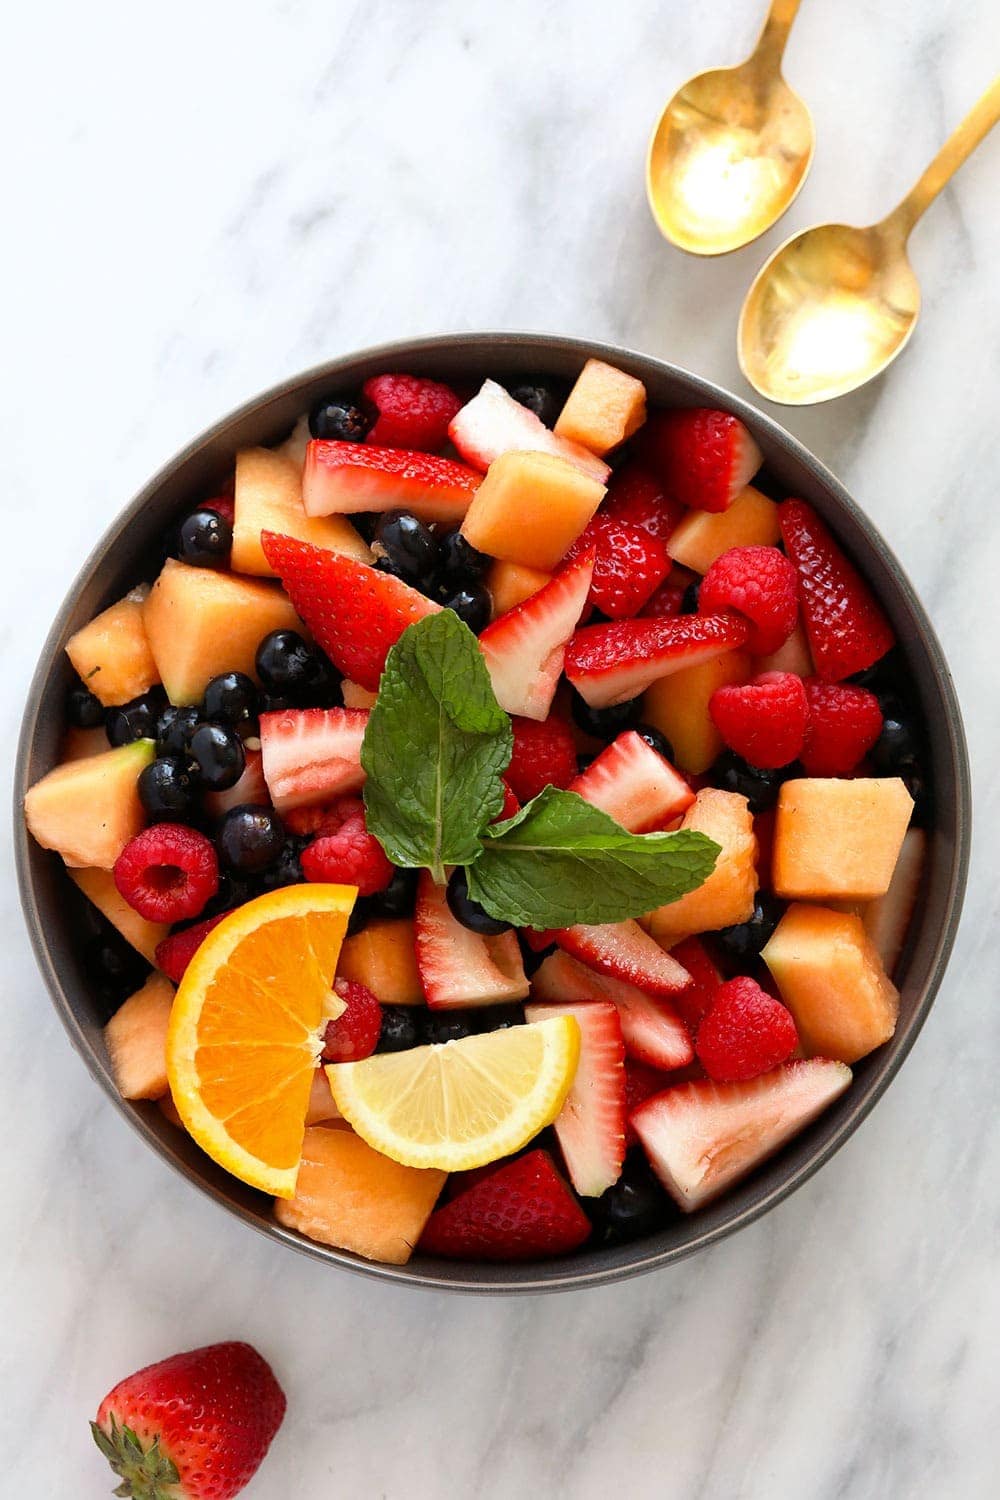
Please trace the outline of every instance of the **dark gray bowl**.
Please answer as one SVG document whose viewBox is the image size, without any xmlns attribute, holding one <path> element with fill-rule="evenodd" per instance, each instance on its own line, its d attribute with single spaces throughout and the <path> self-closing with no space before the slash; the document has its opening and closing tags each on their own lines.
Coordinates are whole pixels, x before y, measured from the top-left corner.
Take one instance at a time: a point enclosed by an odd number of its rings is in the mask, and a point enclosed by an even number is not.
<svg viewBox="0 0 1000 1500">
<path fill-rule="evenodd" d="M 727 392 L 674 366 L 617 348 L 561 337 L 493 334 L 449 336 L 388 345 L 333 361 L 276 387 L 217 424 L 168 464 L 116 518 L 82 568 L 49 633 L 31 688 L 19 745 L 15 777 L 15 847 L 22 904 L 40 969 L 71 1040 L 116 1108 L 159 1154 L 190 1181 L 257 1230 L 317 1259 L 383 1280 L 463 1291 L 506 1293 L 562 1289 L 610 1282 L 677 1261 L 755 1220 L 805 1182 L 851 1135 L 889 1085 L 917 1037 L 941 981 L 957 928 L 966 877 L 970 842 L 970 782 L 964 734 L 953 682 L 935 633 L 905 574 L 877 530 L 827 469 L 771 419 Z M 927 723 L 936 811 L 922 896 L 898 980 L 903 1000 L 893 1041 L 858 1064 L 850 1091 L 765 1167 L 719 1202 L 641 1242 L 538 1264 L 499 1266 L 455 1263 L 418 1256 L 406 1267 L 377 1266 L 302 1238 L 273 1222 L 268 1200 L 216 1167 L 153 1106 L 124 1103 L 112 1083 L 95 999 L 82 970 L 72 891 L 58 859 L 35 846 L 22 827 L 21 800 L 27 787 L 55 763 L 65 692 L 72 676 L 62 648 L 72 632 L 149 572 L 166 521 L 192 499 L 207 494 L 242 446 L 280 441 L 298 416 L 326 391 L 349 390 L 384 368 L 404 369 L 462 383 L 532 371 L 573 378 L 587 357 L 601 357 L 641 377 L 654 404 L 724 406 L 753 430 L 775 482 L 808 501 L 827 519 L 867 575 L 891 616 Z"/>
</svg>

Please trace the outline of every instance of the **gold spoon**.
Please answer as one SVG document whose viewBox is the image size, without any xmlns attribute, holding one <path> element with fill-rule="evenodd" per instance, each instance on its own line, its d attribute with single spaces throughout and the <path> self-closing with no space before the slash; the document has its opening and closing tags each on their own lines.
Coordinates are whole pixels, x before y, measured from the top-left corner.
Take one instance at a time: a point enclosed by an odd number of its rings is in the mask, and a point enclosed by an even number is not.
<svg viewBox="0 0 1000 1500">
<path fill-rule="evenodd" d="M 799 96 L 788 87 L 781 74 L 781 63 L 790 28 L 802 0 L 773 0 L 754 52 L 740 66 L 704 72 L 688 81 L 668 103 L 654 131 L 647 156 L 646 185 L 650 209 L 662 234 L 679 248 L 699 255 L 717 255 L 742 247 L 770 228 L 792 203 L 802 185 L 814 154 L 815 132 L 811 115 Z"/>
<path fill-rule="evenodd" d="M 920 310 L 920 287 L 906 255 L 907 240 L 914 225 L 956 171 L 1000 119 L 1000 77 L 993 82 L 901 203 L 881 221 L 864 229 L 833 223 L 804 230 L 781 245 L 760 269 L 743 303 L 738 330 L 738 358 L 743 373 L 760 394 L 788 406 L 814 404 L 852 391 L 878 375 L 899 354 L 913 332 Z"/>
</svg>

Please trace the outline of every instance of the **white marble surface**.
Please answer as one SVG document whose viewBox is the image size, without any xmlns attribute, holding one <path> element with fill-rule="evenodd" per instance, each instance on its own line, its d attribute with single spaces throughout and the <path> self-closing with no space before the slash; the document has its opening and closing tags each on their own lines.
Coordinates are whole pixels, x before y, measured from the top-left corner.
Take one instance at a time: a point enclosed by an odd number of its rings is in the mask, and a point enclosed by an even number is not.
<svg viewBox="0 0 1000 1500">
<path fill-rule="evenodd" d="M 891 376 L 865 393 L 784 420 L 844 477 L 890 537 L 931 609 L 954 666 L 967 717 L 977 785 L 977 850 L 965 921 L 946 984 L 914 1055 L 871 1119 L 817 1179 L 762 1223 L 678 1269 L 598 1292 L 520 1301 L 476 1301 L 385 1288 L 330 1271 L 257 1238 L 173 1176 L 115 1116 L 71 1051 L 37 979 L 9 878 L 1 900 L 0 1157 L 3 1495 L 102 1496 L 110 1489 L 85 1427 L 98 1398 L 119 1375 L 178 1346 L 246 1336 L 272 1357 L 289 1394 L 289 1418 L 251 1494 L 258 1500 L 598 1499 L 613 1491 L 642 1500 L 977 1500 L 997 1494 L 1000 1310 L 997 1091 L 997 799 L 992 779 L 1000 724 L 994 614 L 1000 545 L 996 490 L 1000 461 L 1000 136 L 986 145 L 918 230 L 911 249 L 926 295 L 920 331 Z M 646 131 L 666 96 L 691 71 L 741 57 L 759 24 L 759 1 L 416 0 L 219 0 L 163 6 L 42 0 L 7 16 L 7 80 L 0 100 L 5 156 L 3 430 L 5 601 L 0 634 L 3 745 L 11 751 L 30 672 L 50 616 L 93 538 L 130 493 L 193 432 L 278 377 L 343 350 L 411 332 L 500 327 L 574 332 L 637 345 L 745 391 L 733 354 L 736 309 L 753 270 L 786 232 L 822 217 L 867 222 L 893 203 L 987 82 L 1000 56 L 997 0 L 810 0 L 788 47 L 787 74 L 814 109 L 820 145 L 809 182 L 780 230 L 722 263 L 694 263 L 659 243 L 640 186 Z"/>
</svg>

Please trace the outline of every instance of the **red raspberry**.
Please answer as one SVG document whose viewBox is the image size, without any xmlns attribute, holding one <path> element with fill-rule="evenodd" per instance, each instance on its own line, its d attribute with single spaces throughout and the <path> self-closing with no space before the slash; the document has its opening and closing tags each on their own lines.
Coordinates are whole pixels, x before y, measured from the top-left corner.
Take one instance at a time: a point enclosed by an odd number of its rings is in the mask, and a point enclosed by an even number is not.
<svg viewBox="0 0 1000 1500">
<path fill-rule="evenodd" d="M 606 497 L 601 506 L 600 515 L 629 526 L 640 528 L 662 541 L 666 541 L 684 516 L 686 507 L 668 495 L 662 482 L 652 471 L 634 461 L 624 465 L 611 476 Z"/>
<path fill-rule="evenodd" d="M 393 878 L 394 870 L 377 839 L 367 831 L 364 817 L 362 812 L 349 817 L 333 831 L 320 833 L 302 852 L 300 857 L 303 873 L 307 882 L 338 883 L 356 886 L 360 896 L 369 896 L 385 889 Z"/>
<path fill-rule="evenodd" d="M 792 673 L 771 672 L 762 674 L 743 684 L 722 686 L 714 691 L 709 704 L 710 715 L 727 746 L 758 769 L 777 769 L 797 759 L 803 747 L 808 715 L 807 699 L 801 679 Z"/>
<path fill-rule="evenodd" d="M 827 777 L 850 775 L 882 733 L 883 717 L 878 699 L 869 691 L 857 686 L 825 683 L 816 677 L 804 681 L 809 714 L 801 760 L 809 776 Z"/>
<path fill-rule="evenodd" d="M 670 1079 L 663 1073 L 644 1063 L 626 1057 L 625 1066 L 626 1117 L 625 1139 L 626 1149 L 638 1143 L 638 1137 L 631 1124 L 630 1117 L 632 1112 L 648 1098 L 670 1086 Z"/>
<path fill-rule="evenodd" d="M 512 719 L 513 739 L 512 759 L 504 775 L 510 790 L 522 805 L 538 795 L 548 784 L 564 790 L 577 775 L 576 746 L 569 724 L 553 715 L 541 723 L 514 715 Z"/>
<path fill-rule="evenodd" d="M 712 1006 L 699 1027 L 696 1042 L 697 1055 L 709 1077 L 718 1082 L 734 1082 L 753 1078 L 785 1062 L 799 1045 L 794 1018 L 783 1004 L 769 995 L 750 977 L 737 977 L 719 987 Z"/>
<path fill-rule="evenodd" d="M 321 832 L 325 834 L 335 833 L 351 817 L 364 816 L 364 805 L 360 798 L 346 796 L 329 803 L 323 803 L 291 809 L 282 814 L 282 820 L 289 831 L 300 837 L 307 837 Z"/>
<path fill-rule="evenodd" d="M 451 388 L 441 383 L 404 374 L 383 374 L 365 381 L 362 390 L 363 396 L 379 413 L 366 439 L 367 443 L 387 447 L 432 451 L 442 447 L 447 440 L 449 424 L 464 404 Z"/>
<path fill-rule="evenodd" d="M 374 1052 L 380 1037 L 382 1020 L 382 1008 L 374 994 L 365 986 L 357 982 L 339 978 L 334 981 L 334 991 L 347 1007 L 337 1019 L 328 1021 L 325 1030 L 322 1057 L 325 1062 L 348 1062 L 362 1060 Z"/>
<path fill-rule="evenodd" d="M 682 583 L 672 582 L 669 576 L 654 592 L 639 613 L 642 618 L 661 617 L 673 617 L 680 613 L 687 585 Z"/>
<path fill-rule="evenodd" d="M 218 890 L 219 874 L 215 848 L 206 836 L 184 825 L 164 822 L 153 825 L 132 838 L 119 855 L 113 870 L 115 884 L 120 894 L 141 916 L 150 921 L 172 923 L 196 917 Z"/>
<path fill-rule="evenodd" d="M 179 983 L 190 961 L 206 936 L 229 913 L 225 912 L 190 926 L 178 932 L 171 934 L 157 945 L 155 952 L 156 966 L 175 984 Z"/>
<path fill-rule="evenodd" d="M 723 554 L 711 565 L 700 586 L 698 604 L 699 613 L 709 615 L 731 610 L 747 618 L 753 627 L 746 647 L 753 655 L 766 656 L 779 649 L 789 637 L 797 621 L 798 612 L 796 571 L 790 560 L 774 546 L 755 545 L 733 548 Z"/>
<path fill-rule="evenodd" d="M 671 561 L 663 542 L 638 526 L 627 525 L 599 514 L 588 525 L 566 554 L 566 562 L 571 561 L 591 548 L 597 549 L 588 601 L 611 619 L 635 616 L 670 571 Z"/>
<path fill-rule="evenodd" d="M 233 494 L 218 494 L 206 501 L 198 508 L 212 510 L 231 526 L 235 523 L 235 506 Z"/>
</svg>

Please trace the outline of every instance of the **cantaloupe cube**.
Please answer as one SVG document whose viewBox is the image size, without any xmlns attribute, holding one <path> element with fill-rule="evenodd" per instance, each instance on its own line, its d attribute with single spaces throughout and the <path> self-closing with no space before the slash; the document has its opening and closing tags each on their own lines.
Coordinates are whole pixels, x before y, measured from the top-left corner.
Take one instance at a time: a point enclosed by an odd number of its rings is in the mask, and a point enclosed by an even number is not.
<svg viewBox="0 0 1000 1500">
<path fill-rule="evenodd" d="M 182 1130 L 186 1128 L 169 1090 L 156 1101 L 161 1114 L 173 1125 Z"/>
<path fill-rule="evenodd" d="M 597 359 L 588 359 L 577 379 L 555 425 L 554 431 L 557 435 L 579 443 L 602 457 L 632 436 L 646 420 L 646 390 L 640 380 Z"/>
<path fill-rule="evenodd" d="M 605 486 L 560 457 L 544 453 L 505 452 L 495 459 L 472 499 L 461 529 L 469 543 L 490 556 L 524 564 L 538 570 L 553 570 L 593 516 L 605 493 Z"/>
<path fill-rule="evenodd" d="M 140 916 L 119 893 L 110 870 L 98 868 L 81 868 L 70 871 L 71 877 L 83 893 L 131 945 L 151 963 L 155 963 L 155 948 L 168 935 L 169 925 L 162 923 L 154 923 Z"/>
<path fill-rule="evenodd" d="M 650 932 L 663 947 L 669 949 L 686 937 L 746 921 L 753 912 L 757 885 L 756 864 L 757 845 L 747 799 L 737 794 L 706 787 L 697 793 L 695 801 L 685 814 L 681 827 L 701 831 L 721 846 L 714 869 L 702 886 L 652 913 L 647 920 Z"/>
<path fill-rule="evenodd" d="M 138 795 L 137 782 L 141 770 L 153 760 L 155 751 L 152 740 L 140 740 L 105 752 L 57 766 L 30 789 L 23 804 L 28 829 L 41 847 L 57 850 L 68 866 L 111 869 L 126 843 L 145 826 L 146 816 Z"/>
<path fill-rule="evenodd" d="M 888 974 L 892 975 L 904 946 L 909 925 L 918 897 L 926 854 L 927 834 L 923 829 L 910 828 L 905 835 L 899 857 L 888 889 L 884 896 L 864 905 L 860 912 L 867 934 L 873 943 Z"/>
<path fill-rule="evenodd" d="M 884 894 L 888 889 L 914 804 L 901 778 L 806 778 L 784 782 L 778 798 L 772 864 L 773 888 L 778 895 L 795 899 L 868 901 Z"/>
<path fill-rule="evenodd" d="M 347 938 L 342 946 L 336 976 L 364 984 L 383 1005 L 421 1005 L 426 1002 L 416 961 L 415 927 L 412 918 L 374 919 L 359 933 Z"/>
<path fill-rule="evenodd" d="M 789 672 L 804 678 L 813 675 L 814 668 L 805 631 L 800 621 L 795 627 L 785 643 L 773 653 L 756 659 L 754 670 L 755 674 L 766 672 Z"/>
<path fill-rule="evenodd" d="M 484 579 L 492 600 L 492 618 L 497 618 L 536 593 L 552 579 L 552 573 L 503 560 L 497 560 L 490 567 Z"/>
<path fill-rule="evenodd" d="M 103 753 L 110 747 L 104 728 L 84 729 L 72 725 L 67 731 L 62 741 L 60 749 L 60 763 L 65 763 Z"/>
<path fill-rule="evenodd" d="M 772 545 L 779 541 L 778 506 L 752 486 L 747 486 L 737 497 L 727 511 L 717 513 L 690 511 L 669 536 L 666 545 L 670 556 L 676 561 L 700 574 L 706 573 L 713 562 L 731 548 L 752 545 Z"/>
<path fill-rule="evenodd" d="M 253 676 L 256 648 L 264 636 L 277 629 L 301 629 L 301 624 L 288 598 L 275 583 L 241 577 L 208 568 L 193 567 L 168 558 L 145 604 L 145 625 L 152 651 L 171 704 L 184 705 L 198 704 L 211 677 L 226 671 L 240 671 Z"/>
<path fill-rule="evenodd" d="M 397 1265 L 407 1263 L 446 1180 L 446 1172 L 401 1165 L 377 1152 L 352 1131 L 313 1126 L 306 1130 L 294 1198 L 275 1200 L 274 1212 L 278 1222 L 314 1240 L 353 1252 L 366 1259 Z"/>
<path fill-rule="evenodd" d="M 104 1036 L 115 1081 L 124 1099 L 158 1099 L 168 1093 L 166 1062 L 166 1039 L 174 992 L 172 984 L 162 974 L 152 974 L 141 989 L 126 1000 L 104 1028 Z"/>
<path fill-rule="evenodd" d="M 96 616 L 71 637 L 65 648 L 70 661 L 88 689 L 106 706 L 122 704 L 145 692 L 161 679 L 148 641 L 144 623 L 144 605 L 141 597 L 128 596 Z"/>
<path fill-rule="evenodd" d="M 796 903 L 789 906 L 761 954 L 778 985 L 782 999 L 793 1014 L 805 1052 L 852 1063 L 892 1037 L 898 1014 L 899 996 L 885 972 L 877 952 L 858 915 Z"/>
<path fill-rule="evenodd" d="M 281 533 L 366 563 L 372 562 L 371 550 L 344 515 L 307 517 L 302 502 L 302 466 L 283 452 L 262 448 L 245 449 L 237 455 L 234 498 L 235 514 L 231 562 L 234 570 L 245 574 L 272 577 L 277 575 L 264 556 L 259 534 L 264 530 Z"/>
<path fill-rule="evenodd" d="M 297 421 L 290 434 L 274 451 L 279 452 L 293 461 L 301 472 L 304 465 L 307 449 L 312 437 L 309 426 L 309 419 L 308 414 L 303 414 Z"/>
<path fill-rule="evenodd" d="M 344 707 L 354 709 L 370 709 L 375 703 L 377 694 L 359 685 L 344 678 L 341 685 Z"/>
<path fill-rule="evenodd" d="M 343 1118 L 333 1098 L 328 1078 L 323 1067 L 317 1067 L 313 1078 L 306 1118 L 307 1126 L 318 1124 Z"/>
<path fill-rule="evenodd" d="M 707 770 L 723 749 L 723 741 L 710 715 L 708 703 L 717 687 L 747 681 L 753 670 L 751 658 L 745 651 L 735 650 L 724 653 L 712 660 L 683 669 L 659 680 L 646 690 L 642 719 L 660 730 L 673 746 L 675 764 L 691 774 L 700 774 Z"/>
</svg>

